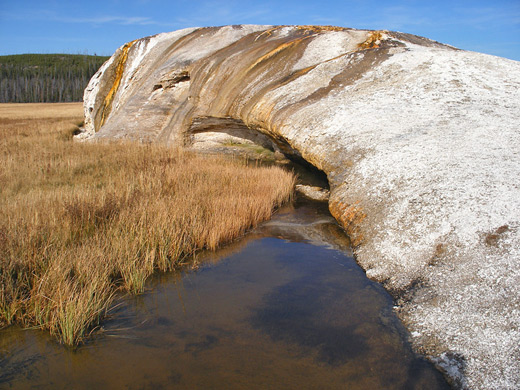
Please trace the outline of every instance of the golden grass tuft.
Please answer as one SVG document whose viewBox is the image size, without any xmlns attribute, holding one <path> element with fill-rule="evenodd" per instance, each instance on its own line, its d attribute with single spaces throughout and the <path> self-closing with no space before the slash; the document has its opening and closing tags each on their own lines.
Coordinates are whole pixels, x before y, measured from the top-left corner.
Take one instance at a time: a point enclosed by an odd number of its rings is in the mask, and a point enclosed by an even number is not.
<svg viewBox="0 0 520 390">
<path fill-rule="evenodd" d="M 96 144 L 72 142 L 72 134 L 82 120 L 81 104 L 71 105 L 58 104 L 18 105 L 0 105 L 0 327 L 15 323 L 47 329 L 64 343 L 70 345 L 78 344 L 103 316 L 118 290 L 134 293 L 142 293 L 147 279 L 155 270 L 166 271 L 173 269 L 184 259 L 203 249 L 212 249 L 241 235 L 248 229 L 269 218 L 274 209 L 290 198 L 294 187 L 294 176 L 277 167 L 251 167 L 244 162 L 214 157 L 200 157 L 164 147 L 129 143 Z"/>
</svg>

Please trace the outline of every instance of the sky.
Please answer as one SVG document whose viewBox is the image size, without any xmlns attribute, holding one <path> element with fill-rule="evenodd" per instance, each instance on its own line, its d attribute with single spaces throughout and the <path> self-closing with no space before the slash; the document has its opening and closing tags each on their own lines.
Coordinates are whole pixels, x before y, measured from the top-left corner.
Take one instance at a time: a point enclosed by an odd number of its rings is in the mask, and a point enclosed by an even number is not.
<svg viewBox="0 0 520 390">
<path fill-rule="evenodd" d="M 244 0 L 208 1 L 190 0 L 37 0 L 0 0 L 0 55 L 30 53 L 60 53 L 110 55 L 122 44 L 138 38 L 188 27 L 219 26 L 230 24 L 312 25 L 332 25 L 362 29 L 383 29 L 410 33 L 422 36 L 463 49 L 481 52 L 520 61 L 520 0 L 437 0 L 431 1 L 399 0 L 395 1 L 343 0 L 262 0 L 254 1 Z"/>
</svg>

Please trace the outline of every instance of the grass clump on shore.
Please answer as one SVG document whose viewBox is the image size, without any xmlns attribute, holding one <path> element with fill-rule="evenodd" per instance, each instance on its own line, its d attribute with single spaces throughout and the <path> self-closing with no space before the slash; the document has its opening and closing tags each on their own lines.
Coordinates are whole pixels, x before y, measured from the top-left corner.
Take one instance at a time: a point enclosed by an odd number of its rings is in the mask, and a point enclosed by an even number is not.
<svg viewBox="0 0 520 390">
<path fill-rule="evenodd" d="M 243 234 L 245 230 L 269 218 L 274 209 L 290 198 L 294 185 L 294 176 L 276 167 L 252 167 L 243 162 L 196 156 L 164 147 L 129 143 L 78 143 L 72 141 L 72 135 L 82 116 L 80 104 L 18 105 L 0 105 L 0 327 L 15 323 L 47 329 L 64 343 L 70 345 L 79 343 L 104 314 L 118 290 L 138 293 L 143 291 L 146 279 L 156 270 L 170 271 L 183 259 L 202 249 L 212 249 Z"/>
</svg>

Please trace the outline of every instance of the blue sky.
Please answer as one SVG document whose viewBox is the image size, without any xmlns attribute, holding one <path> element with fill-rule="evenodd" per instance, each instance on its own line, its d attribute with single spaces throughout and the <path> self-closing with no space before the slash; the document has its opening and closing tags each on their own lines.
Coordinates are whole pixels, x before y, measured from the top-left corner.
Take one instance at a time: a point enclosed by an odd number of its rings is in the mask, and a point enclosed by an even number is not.
<svg viewBox="0 0 520 390">
<path fill-rule="evenodd" d="M 0 55 L 27 53 L 82 53 L 110 55 L 123 43 L 137 38 L 187 27 L 250 23 L 255 24 L 309 24 L 334 25 L 366 29 L 385 29 L 406 32 L 423 36 L 464 49 L 496 55 L 520 61 L 520 0 L 460 0 L 415 1 L 411 0 L 386 1 L 336 0 L 280 0 L 276 1 L 266 0 L 257 1 L 239 0 L 216 1 L 180 0 L 169 1 L 157 0 L 38 0 L 0 0 Z"/>
</svg>

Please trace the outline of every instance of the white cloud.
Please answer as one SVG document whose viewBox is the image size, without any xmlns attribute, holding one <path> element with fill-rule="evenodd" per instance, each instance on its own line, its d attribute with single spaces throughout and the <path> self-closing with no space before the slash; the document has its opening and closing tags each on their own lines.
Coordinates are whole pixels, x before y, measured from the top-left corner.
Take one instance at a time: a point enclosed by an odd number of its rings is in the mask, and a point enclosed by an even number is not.
<svg viewBox="0 0 520 390">
<path fill-rule="evenodd" d="M 101 24 L 114 23 L 122 25 L 145 25 L 160 24 L 148 17 L 138 17 L 116 16 L 97 16 L 99 17 L 85 18 L 74 18 L 60 17 L 54 18 L 58 21 L 70 23 L 80 23 Z"/>
<path fill-rule="evenodd" d="M 131 25 L 159 25 L 162 24 L 149 17 L 135 16 L 102 15 L 91 17 L 70 17 L 65 15 L 61 15 L 53 11 L 43 10 L 34 10 L 31 12 L 27 12 L 22 15 L 6 13 L 0 14 L 0 19 L 8 20 L 9 19 L 28 21 L 46 21 L 66 23 L 91 24 L 97 25 L 106 24 Z"/>
</svg>

